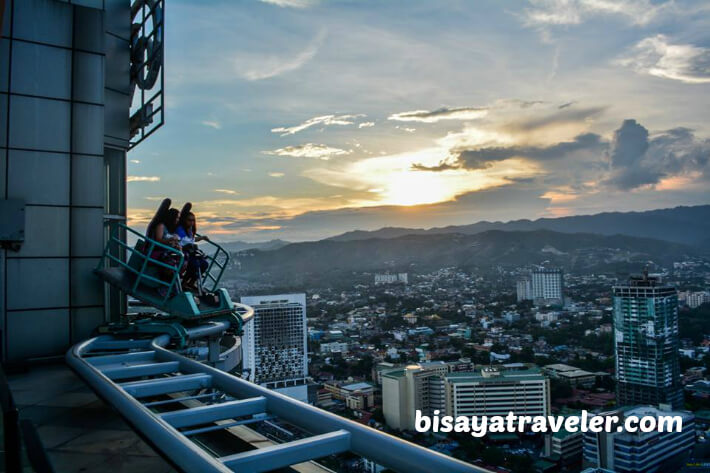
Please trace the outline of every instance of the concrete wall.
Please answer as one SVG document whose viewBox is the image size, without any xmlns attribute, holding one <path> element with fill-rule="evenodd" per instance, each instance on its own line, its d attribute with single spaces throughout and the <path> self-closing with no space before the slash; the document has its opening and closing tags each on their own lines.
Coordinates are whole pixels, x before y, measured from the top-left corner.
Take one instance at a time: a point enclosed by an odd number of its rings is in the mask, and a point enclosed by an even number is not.
<svg viewBox="0 0 710 473">
<path fill-rule="evenodd" d="M 6 0 L 0 50 L 0 199 L 23 199 L 26 203 L 25 240 L 20 251 L 0 250 L 0 325 L 3 360 L 12 362 L 41 357 L 60 355 L 72 344 L 87 337 L 96 326 L 108 319 L 103 284 L 92 274 L 104 247 L 104 213 L 125 213 L 125 157 L 128 137 L 129 79 L 129 1 L 95 0 Z M 112 183 L 111 196 L 107 196 L 106 182 Z M 113 208 L 107 208 L 107 202 L 114 202 Z"/>
</svg>

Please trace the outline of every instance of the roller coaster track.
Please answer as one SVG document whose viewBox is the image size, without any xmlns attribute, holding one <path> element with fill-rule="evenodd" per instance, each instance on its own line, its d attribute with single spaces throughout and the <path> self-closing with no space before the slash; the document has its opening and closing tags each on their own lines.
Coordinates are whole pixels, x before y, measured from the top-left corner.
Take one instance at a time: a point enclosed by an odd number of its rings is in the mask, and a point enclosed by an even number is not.
<svg viewBox="0 0 710 473">
<path fill-rule="evenodd" d="M 152 339 L 123 339 L 112 336 L 99 336 L 75 345 L 66 355 L 66 361 L 105 401 L 111 405 L 155 448 L 179 470 L 190 473 L 223 472 L 264 472 L 348 451 L 402 473 L 431 473 L 482 472 L 487 471 L 285 396 L 169 350 L 170 336 L 160 335 Z M 283 420 L 312 435 L 293 441 L 219 457 L 213 455 L 194 440 L 198 434 L 274 419 Z M 219 335 L 230 327 L 227 321 L 206 323 L 188 330 L 188 335 L 193 338 Z M 247 322 L 249 314 L 242 314 Z"/>
</svg>

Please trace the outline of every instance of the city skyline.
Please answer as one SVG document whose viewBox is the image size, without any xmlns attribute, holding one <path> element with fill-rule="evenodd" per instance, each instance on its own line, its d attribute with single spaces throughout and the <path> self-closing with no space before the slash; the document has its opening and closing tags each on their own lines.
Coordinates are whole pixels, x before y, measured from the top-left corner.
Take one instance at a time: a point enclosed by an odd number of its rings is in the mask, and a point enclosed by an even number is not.
<svg viewBox="0 0 710 473">
<path fill-rule="evenodd" d="M 223 240 L 317 239 L 355 229 L 371 230 L 385 226 L 427 227 L 497 220 L 636 210 L 707 203 L 709 131 L 705 111 L 708 105 L 709 8 L 699 2 L 654 2 L 532 1 L 513 4 L 450 2 L 376 2 L 274 0 L 248 3 L 214 2 L 208 7 L 175 1 L 166 16 L 166 119 L 170 126 L 128 155 L 128 211 L 132 224 L 143 225 L 163 196 L 193 201 L 203 231 Z"/>
<path fill-rule="evenodd" d="M 399 472 L 579 471 L 589 466 L 626 471 L 684 471 L 688 465 L 706 463 L 710 414 L 710 205 L 677 206 L 706 198 L 708 144 L 701 88 L 706 86 L 705 7 L 683 1 L 531 0 L 525 3 L 322 0 L 254 0 L 247 2 L 164 0 L 0 0 L 3 52 L 0 56 L 1 142 L 0 322 L 5 470 L 248 471 Z M 218 244 L 228 239 L 312 238 L 385 224 L 411 227 L 357 232 L 314 243 Z M 413 231 L 415 227 L 519 218 L 527 219 Z M 603 213 L 588 217 L 531 219 L 572 212 Z M 665 207 L 660 211 L 618 213 L 619 207 Z M 607 424 L 600 431 L 583 427 L 596 418 Z M 631 83 L 642 93 L 626 95 Z"/>
</svg>

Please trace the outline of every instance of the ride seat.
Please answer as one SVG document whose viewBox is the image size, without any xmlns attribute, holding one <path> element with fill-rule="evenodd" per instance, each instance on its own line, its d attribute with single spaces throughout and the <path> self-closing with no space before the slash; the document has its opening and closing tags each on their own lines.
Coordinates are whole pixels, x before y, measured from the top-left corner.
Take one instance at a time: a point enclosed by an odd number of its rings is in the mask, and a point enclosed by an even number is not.
<svg viewBox="0 0 710 473">
<path fill-rule="evenodd" d="M 150 256 L 145 254 L 145 246 L 146 248 L 145 240 L 139 239 L 136 243 L 127 263 L 129 267 L 140 273 L 145 261 L 144 257 L 141 255 Z M 143 274 L 159 279 L 160 279 L 160 276 L 158 267 L 152 264 L 148 263 Z M 161 287 L 159 283 L 142 277 L 140 285 L 152 288 L 156 288 Z M 135 274 L 131 273 L 134 277 L 135 277 Z"/>
</svg>

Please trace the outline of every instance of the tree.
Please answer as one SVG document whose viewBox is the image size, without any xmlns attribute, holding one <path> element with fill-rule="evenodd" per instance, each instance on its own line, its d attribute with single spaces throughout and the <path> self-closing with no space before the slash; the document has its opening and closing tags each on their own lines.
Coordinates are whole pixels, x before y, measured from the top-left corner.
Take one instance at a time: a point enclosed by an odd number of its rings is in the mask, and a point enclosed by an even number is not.
<svg viewBox="0 0 710 473">
<path fill-rule="evenodd" d="M 572 387 L 567 382 L 554 379 L 551 379 L 550 393 L 552 400 L 556 399 L 567 398 L 572 397 L 573 393 Z"/>
<path fill-rule="evenodd" d="M 499 466 L 503 464 L 505 460 L 505 457 L 503 452 L 500 448 L 492 446 L 487 448 L 481 453 L 481 457 L 484 463 L 488 465 L 495 466 Z"/>
</svg>

